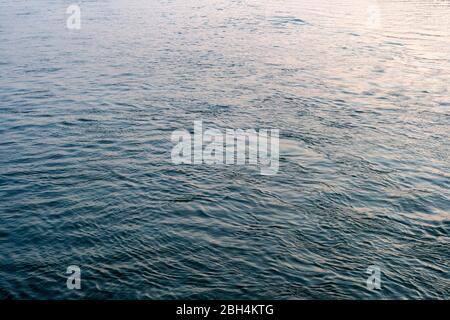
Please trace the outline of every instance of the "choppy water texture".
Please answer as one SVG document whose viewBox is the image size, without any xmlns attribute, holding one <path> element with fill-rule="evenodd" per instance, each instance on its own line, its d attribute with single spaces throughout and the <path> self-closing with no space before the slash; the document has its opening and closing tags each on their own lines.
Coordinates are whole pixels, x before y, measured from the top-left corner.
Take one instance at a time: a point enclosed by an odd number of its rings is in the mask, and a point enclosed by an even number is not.
<svg viewBox="0 0 450 320">
<path fill-rule="evenodd" d="M 376 298 L 450 298 L 450 193 L 449 154 L 450 92 L 450 1 L 273 1 L 183 1 L 81 1 L 82 30 L 66 30 L 66 1 L 12 1 L 0 0 L 0 298 L 136 298 L 140 299 L 207 298 Z M 281 132 L 280 170 L 276 176 L 261 176 L 254 167 L 175 166 L 171 162 L 171 132 L 178 128 L 192 129 L 194 120 L 202 119 L 209 128 L 278 128 Z M 67 290 L 65 273 L 68 265 L 79 265 L 82 271 L 82 290 Z M 381 266 L 381 291 L 366 289 L 367 269 L 370 265 Z"/>
</svg>

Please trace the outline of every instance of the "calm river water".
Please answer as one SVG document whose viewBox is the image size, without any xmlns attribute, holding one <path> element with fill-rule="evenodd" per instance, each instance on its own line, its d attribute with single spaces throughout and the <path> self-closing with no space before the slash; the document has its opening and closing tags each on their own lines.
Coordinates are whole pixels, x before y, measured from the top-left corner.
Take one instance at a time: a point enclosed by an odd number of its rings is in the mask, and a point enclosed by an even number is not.
<svg viewBox="0 0 450 320">
<path fill-rule="evenodd" d="M 53 0 L 31 1 L 0 1 L 0 298 L 113 299 L 235 298 L 320 299 L 450 298 L 450 1 L 250 0 L 241 1 L 129 0 L 80 1 L 81 30 L 66 29 L 68 2 Z M 277 175 L 263 176 L 252 166 L 173 165 L 171 161 L 171 133 L 178 128 L 192 129 L 195 119 L 212 128 L 276 128 L 280 130 L 280 167 Z M 81 267 L 82 290 L 66 289 L 66 269 L 70 264 Z M 368 290 L 366 283 L 368 266 L 378 266 L 381 271 L 381 290 Z"/>
</svg>

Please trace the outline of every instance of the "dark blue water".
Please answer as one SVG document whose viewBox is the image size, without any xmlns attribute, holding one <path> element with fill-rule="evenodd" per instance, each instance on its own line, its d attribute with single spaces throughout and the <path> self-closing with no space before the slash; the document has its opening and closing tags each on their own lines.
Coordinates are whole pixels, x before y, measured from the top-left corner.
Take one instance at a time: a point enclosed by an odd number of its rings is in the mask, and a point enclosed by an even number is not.
<svg viewBox="0 0 450 320">
<path fill-rule="evenodd" d="M 450 5 L 448 1 L 293 1 L 213 0 L 194 2 L 178 0 L 120 1 L 80 1 L 82 24 L 81 30 L 66 30 L 68 1 L 0 1 L 0 298 L 62 299 L 83 298 L 167 299 L 178 298 L 273 298 L 277 299 L 346 298 L 450 298 L 450 108 Z M 277 175 L 264 176 L 249 166 L 178 166 L 171 164 L 171 131 L 180 128 L 192 129 L 194 120 L 201 120 L 211 128 L 278 128 L 280 132 L 280 168 Z M 82 268 L 82 290 L 67 290 L 65 271 L 70 264 Z M 368 290 L 366 269 L 372 265 L 381 267 L 381 290 Z"/>
</svg>

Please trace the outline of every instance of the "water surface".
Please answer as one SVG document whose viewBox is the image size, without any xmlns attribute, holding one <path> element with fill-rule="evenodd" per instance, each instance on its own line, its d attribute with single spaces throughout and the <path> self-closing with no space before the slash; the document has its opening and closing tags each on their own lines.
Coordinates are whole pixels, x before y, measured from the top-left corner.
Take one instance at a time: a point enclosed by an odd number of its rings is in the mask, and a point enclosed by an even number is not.
<svg viewBox="0 0 450 320">
<path fill-rule="evenodd" d="M 181 0 L 81 1 L 82 30 L 66 30 L 67 3 L 59 1 L 0 1 L 0 298 L 75 299 L 272 298 L 276 299 L 393 298 L 450 298 L 450 165 L 449 161 L 450 119 L 450 3 L 446 1 L 367 1 L 229 0 L 187 1 Z M 280 170 L 276 176 L 261 176 L 256 168 L 233 166 L 176 166 L 171 163 L 171 131 L 180 128 L 192 129 L 194 120 L 202 120 L 210 128 L 280 128 Z M 82 271 L 82 290 L 67 290 L 65 270 L 70 265 L 79 265 Z M 372 291 L 366 288 L 366 268 L 373 265 L 382 267 L 382 290 Z"/>
</svg>

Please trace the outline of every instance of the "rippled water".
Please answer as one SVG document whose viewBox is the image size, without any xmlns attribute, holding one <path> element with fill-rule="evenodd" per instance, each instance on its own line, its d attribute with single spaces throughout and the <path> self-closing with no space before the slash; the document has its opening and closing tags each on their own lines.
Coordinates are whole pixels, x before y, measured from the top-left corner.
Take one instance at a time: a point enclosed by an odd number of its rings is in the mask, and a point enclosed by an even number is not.
<svg viewBox="0 0 450 320">
<path fill-rule="evenodd" d="M 365 298 L 450 298 L 450 176 L 449 149 L 450 129 L 450 1 L 249 0 L 81 1 L 82 30 L 66 30 L 67 2 L 55 1 L 0 1 L 0 298 L 169 298 Z M 202 119 L 209 128 L 280 128 L 280 170 L 276 176 L 262 176 L 252 167 L 226 166 L 175 166 L 170 161 L 172 130 L 193 127 L 193 121 Z M 82 271 L 82 290 L 67 290 L 65 273 L 68 265 L 79 265 Z M 381 266 L 381 290 L 366 289 L 367 269 L 370 265 Z"/>
</svg>

